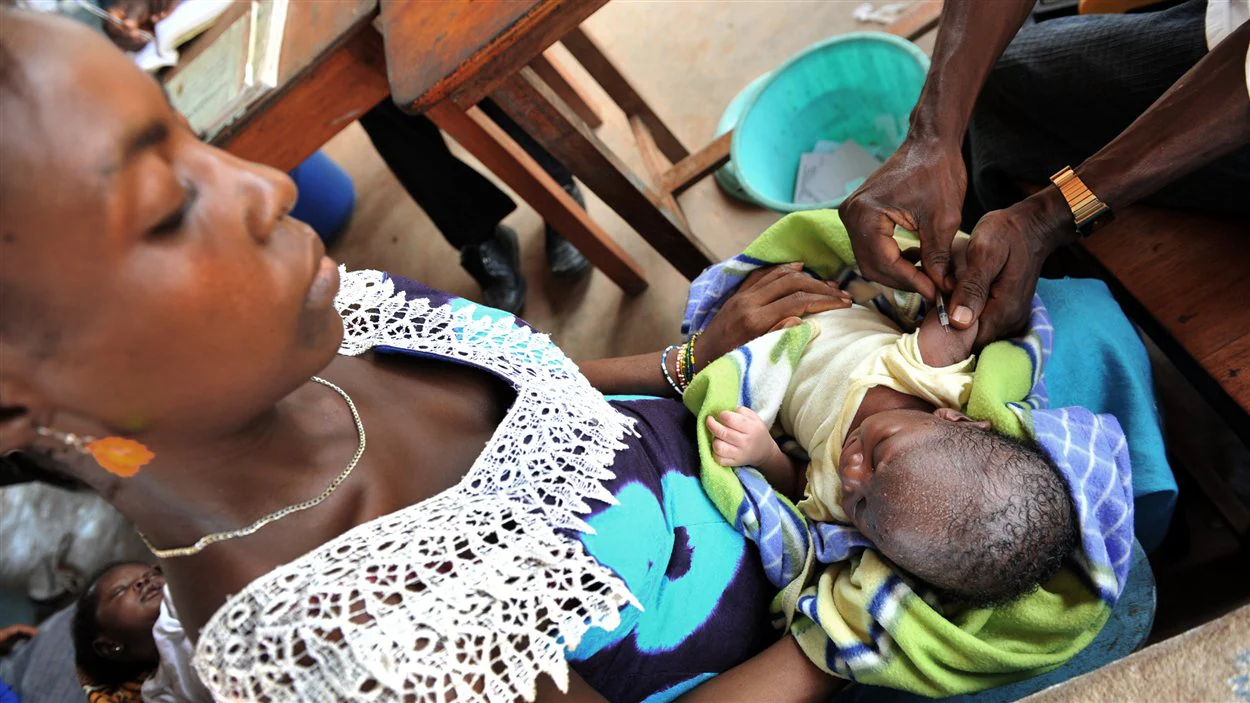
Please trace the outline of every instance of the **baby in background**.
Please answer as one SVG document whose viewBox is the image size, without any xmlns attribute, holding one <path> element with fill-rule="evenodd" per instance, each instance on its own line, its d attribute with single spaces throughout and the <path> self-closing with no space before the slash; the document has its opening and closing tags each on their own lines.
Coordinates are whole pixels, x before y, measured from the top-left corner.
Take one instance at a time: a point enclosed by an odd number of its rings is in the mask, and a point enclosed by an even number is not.
<svg viewBox="0 0 1250 703">
<path fill-rule="evenodd" d="M 975 422 L 959 411 L 967 402 L 976 360 L 971 353 L 976 330 L 945 329 L 931 313 L 915 332 L 905 333 L 889 317 L 860 302 L 880 291 L 861 281 L 872 290 L 866 296 L 847 285 L 857 302 L 853 307 L 810 316 L 818 331 L 799 357 L 776 420 L 781 432 L 794 437 L 811 458 L 805 467 L 782 451 L 764 422 L 747 407 L 707 417 L 714 458 L 724 466 L 755 466 L 778 492 L 796 502 L 798 509 L 813 520 L 854 525 L 891 562 L 934 587 L 940 595 L 978 607 L 1006 602 L 1024 594 L 1055 574 L 1077 544 L 1076 520 L 1067 485 L 1037 444 L 996 433 L 987 422 Z"/>
</svg>

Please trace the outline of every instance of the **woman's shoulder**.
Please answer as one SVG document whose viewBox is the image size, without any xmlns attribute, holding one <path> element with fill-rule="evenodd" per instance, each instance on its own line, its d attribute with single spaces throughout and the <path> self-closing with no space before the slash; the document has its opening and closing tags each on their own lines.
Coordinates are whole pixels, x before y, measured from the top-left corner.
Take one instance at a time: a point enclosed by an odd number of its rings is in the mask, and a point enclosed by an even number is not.
<svg viewBox="0 0 1250 703">
<path fill-rule="evenodd" d="M 419 691 L 420 700 L 511 700 L 531 696 L 537 676 L 543 672 L 560 681 L 567 676 L 566 654 L 590 627 L 615 628 L 622 606 L 636 602 L 623 581 L 588 554 L 574 534 L 590 529 L 583 520 L 591 501 L 613 502 L 604 484 L 633 422 L 610 406 L 549 339 L 507 316 L 377 272 L 344 273 L 338 302 L 345 324 L 344 354 L 384 347 L 475 365 L 508 381 L 516 390 L 516 398 L 480 456 L 459 484 L 426 500 L 358 526 L 297 559 L 258 578 L 228 600 L 201 629 L 195 662 L 202 679 L 219 699 L 258 698 L 257 691 L 297 700 L 359 700 L 363 683 L 393 692 Z M 473 686 L 486 680 L 489 691 Z"/>
<path fill-rule="evenodd" d="M 488 317 L 496 321 L 507 321 L 517 326 L 532 329 L 528 323 L 510 313 L 480 304 L 415 280 L 373 269 L 348 270 L 345 266 L 340 266 L 340 289 L 336 299 L 336 304 L 341 313 L 354 308 L 387 302 L 394 304 L 403 303 L 422 303 L 434 308 L 449 306 L 456 309 L 472 307 L 478 317 Z"/>
</svg>

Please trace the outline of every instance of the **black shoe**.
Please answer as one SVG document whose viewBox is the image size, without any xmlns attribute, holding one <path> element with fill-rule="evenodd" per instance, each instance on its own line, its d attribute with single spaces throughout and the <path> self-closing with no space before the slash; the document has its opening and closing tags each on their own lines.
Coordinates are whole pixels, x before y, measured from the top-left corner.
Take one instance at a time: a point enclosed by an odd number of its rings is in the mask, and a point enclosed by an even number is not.
<svg viewBox="0 0 1250 703">
<path fill-rule="evenodd" d="M 480 285 L 486 305 L 518 315 L 524 308 L 526 297 L 526 283 L 519 266 L 519 246 L 516 232 L 506 225 L 500 224 L 496 226 L 494 237 L 481 244 L 461 248 L 461 265 Z"/>
<path fill-rule="evenodd" d="M 555 276 L 563 278 L 579 278 L 587 274 L 591 268 L 591 264 L 577 248 L 562 237 L 548 224 L 545 229 L 546 256 L 549 269 Z M 585 200 L 578 186 L 574 183 L 564 187 L 565 191 L 585 210 Z"/>
</svg>

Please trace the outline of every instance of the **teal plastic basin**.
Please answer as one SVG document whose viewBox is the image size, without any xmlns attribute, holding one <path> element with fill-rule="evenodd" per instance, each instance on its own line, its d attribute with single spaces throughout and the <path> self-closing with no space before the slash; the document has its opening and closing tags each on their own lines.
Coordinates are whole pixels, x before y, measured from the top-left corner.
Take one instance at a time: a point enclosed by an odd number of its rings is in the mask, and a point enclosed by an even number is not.
<svg viewBox="0 0 1250 703">
<path fill-rule="evenodd" d="M 773 72 L 757 78 L 733 99 L 718 124 L 718 135 L 735 128 L 731 149 L 731 161 L 716 173 L 717 182 L 731 195 L 781 212 L 838 207 L 844 197 L 816 204 L 794 204 L 793 193 L 800 157 L 820 140 L 845 141 L 851 138 L 883 161 L 897 148 L 906 134 L 910 113 L 918 98 L 929 67 L 929 58 L 911 42 L 887 33 L 862 32 L 836 36 L 808 47 Z"/>
</svg>

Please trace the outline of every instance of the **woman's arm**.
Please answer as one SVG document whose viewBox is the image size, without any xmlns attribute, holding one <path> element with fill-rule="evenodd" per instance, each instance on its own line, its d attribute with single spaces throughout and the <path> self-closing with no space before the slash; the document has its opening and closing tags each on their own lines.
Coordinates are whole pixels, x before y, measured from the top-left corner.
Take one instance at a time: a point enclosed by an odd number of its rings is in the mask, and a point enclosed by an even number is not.
<svg viewBox="0 0 1250 703">
<path fill-rule="evenodd" d="M 766 701 L 770 703 L 823 703 L 834 693 L 846 685 L 846 681 L 827 674 L 814 665 L 801 650 L 794 638 L 787 634 L 784 638 L 753 658 L 722 674 L 718 675 L 678 698 L 678 703 L 726 703 L 732 701 Z M 574 672 L 570 671 L 568 693 L 561 692 L 548 676 L 540 677 L 535 703 L 600 703 L 606 700 Z"/>
<path fill-rule="evenodd" d="M 782 639 L 751 659 L 728 671 L 713 678 L 677 699 L 681 703 L 723 703 L 727 701 L 767 701 L 771 703 L 823 703 L 834 693 L 846 685 L 847 681 L 827 674 L 818 668 L 803 652 L 793 637 L 788 634 Z"/>
<path fill-rule="evenodd" d="M 851 298 L 833 283 L 820 281 L 803 273 L 801 264 L 784 264 L 758 270 L 749 275 L 702 332 L 697 340 L 693 355 L 699 368 L 743 344 L 772 330 L 799 324 L 801 316 L 851 306 Z M 592 385 L 606 394 L 636 394 L 675 397 L 676 393 L 668 384 L 660 368 L 661 351 L 634 356 L 580 362 L 579 366 Z M 675 377 L 676 354 L 669 354 L 668 373 Z"/>
<path fill-rule="evenodd" d="M 663 397 L 679 397 L 675 390 L 670 386 L 660 369 L 661 351 L 645 354 L 581 362 L 579 366 L 586 377 L 595 388 L 607 395 L 647 395 Z M 670 377 L 676 378 L 676 353 L 670 353 L 667 362 L 667 369 Z"/>
</svg>

